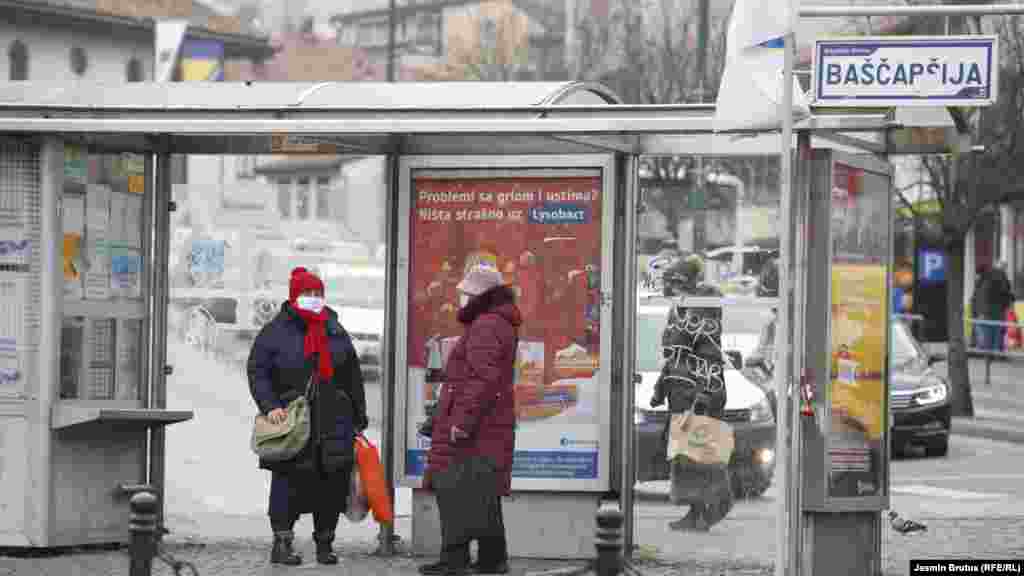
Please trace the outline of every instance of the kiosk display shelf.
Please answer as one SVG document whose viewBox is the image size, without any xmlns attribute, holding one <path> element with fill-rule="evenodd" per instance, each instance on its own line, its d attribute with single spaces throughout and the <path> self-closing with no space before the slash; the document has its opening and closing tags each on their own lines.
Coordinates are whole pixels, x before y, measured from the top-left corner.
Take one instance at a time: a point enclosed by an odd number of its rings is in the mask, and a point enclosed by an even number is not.
<svg viewBox="0 0 1024 576">
<path fill-rule="evenodd" d="M 128 542 L 128 501 L 119 485 L 151 484 L 158 490 L 164 478 L 149 469 L 152 447 L 150 431 L 193 418 L 190 410 L 166 410 L 152 400 L 163 396 L 149 377 L 156 327 L 150 313 L 155 303 L 150 257 L 156 253 L 143 230 L 153 230 L 155 194 L 150 188 L 150 165 L 143 155 L 99 154 L 58 140 L 0 138 L 0 453 L 24 452 L 26 465 L 0 473 L 0 546 L 56 547 Z"/>
</svg>

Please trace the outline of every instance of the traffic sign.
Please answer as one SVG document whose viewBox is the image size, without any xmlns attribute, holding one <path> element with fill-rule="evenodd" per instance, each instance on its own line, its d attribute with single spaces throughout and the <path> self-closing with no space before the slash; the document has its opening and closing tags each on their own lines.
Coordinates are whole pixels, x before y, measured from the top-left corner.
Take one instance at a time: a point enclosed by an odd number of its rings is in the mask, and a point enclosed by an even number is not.
<svg viewBox="0 0 1024 576">
<path fill-rule="evenodd" d="M 892 107 L 903 106 L 990 106 L 998 95 L 998 38 L 994 36 L 946 36 L 940 37 L 872 37 L 816 40 L 814 55 L 814 86 L 815 104 L 819 106 Z"/>
</svg>

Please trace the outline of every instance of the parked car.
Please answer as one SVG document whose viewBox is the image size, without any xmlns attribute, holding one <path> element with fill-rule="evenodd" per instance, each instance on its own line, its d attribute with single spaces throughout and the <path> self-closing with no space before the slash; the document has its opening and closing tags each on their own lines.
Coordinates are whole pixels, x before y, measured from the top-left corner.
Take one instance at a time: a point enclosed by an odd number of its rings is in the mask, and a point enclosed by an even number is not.
<svg viewBox="0 0 1024 576">
<path fill-rule="evenodd" d="M 380 309 L 344 306 L 337 309 L 340 321 L 348 332 L 359 356 L 364 377 L 367 381 L 379 380 L 381 373 L 381 351 L 384 322 L 384 311 Z"/>
<path fill-rule="evenodd" d="M 946 360 L 942 354 L 928 354 L 913 336 L 910 326 L 904 320 L 892 319 L 890 326 L 890 435 L 892 452 L 897 453 L 907 446 L 922 446 L 927 455 L 941 457 L 948 453 L 951 416 L 951 389 L 947 379 L 933 369 L 935 365 Z M 775 320 L 765 327 L 762 337 L 762 344 L 757 352 L 747 359 L 747 366 L 760 372 L 770 379 L 774 365 L 771 359 L 774 348 Z"/>
<path fill-rule="evenodd" d="M 723 353 L 726 359 L 725 380 L 727 396 L 724 418 L 733 428 L 735 437 L 735 448 L 729 465 L 733 482 L 733 492 L 738 497 L 757 497 L 764 493 L 771 484 L 775 466 L 775 418 L 767 395 L 760 388 L 749 381 L 737 367 L 743 366 L 741 352 L 729 349 Z M 641 482 L 669 479 L 669 474 L 664 433 L 670 414 L 666 405 L 653 408 L 649 406 L 662 367 L 661 340 L 672 304 L 641 304 L 638 308 L 636 328 L 637 362 L 636 368 L 638 373 L 634 424 L 637 441 L 637 480 Z"/>
</svg>

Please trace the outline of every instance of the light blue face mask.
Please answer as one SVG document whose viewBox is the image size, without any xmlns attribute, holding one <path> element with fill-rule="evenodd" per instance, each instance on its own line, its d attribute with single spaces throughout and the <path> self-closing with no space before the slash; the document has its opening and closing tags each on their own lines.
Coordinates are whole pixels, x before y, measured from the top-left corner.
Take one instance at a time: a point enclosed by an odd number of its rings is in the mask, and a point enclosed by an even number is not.
<svg viewBox="0 0 1024 576">
<path fill-rule="evenodd" d="M 296 303 L 299 309 L 311 312 L 315 314 L 319 314 L 325 306 L 325 302 L 322 297 L 308 296 L 300 296 L 296 299 Z"/>
</svg>

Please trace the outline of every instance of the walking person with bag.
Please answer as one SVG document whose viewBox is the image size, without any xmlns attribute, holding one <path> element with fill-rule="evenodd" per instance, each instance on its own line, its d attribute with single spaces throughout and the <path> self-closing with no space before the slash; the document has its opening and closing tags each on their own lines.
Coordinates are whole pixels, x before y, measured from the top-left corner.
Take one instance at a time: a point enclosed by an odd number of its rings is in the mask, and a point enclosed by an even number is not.
<svg viewBox="0 0 1024 576">
<path fill-rule="evenodd" d="M 355 436 L 368 426 L 363 378 L 359 360 L 349 336 L 339 322 L 337 313 L 324 304 L 324 284 L 317 276 L 303 268 L 292 270 L 289 285 L 289 297 L 273 320 L 264 326 L 254 341 L 247 363 L 247 370 L 251 394 L 259 410 L 254 431 L 253 448 L 260 456 L 259 467 L 272 473 L 268 511 L 273 537 L 271 563 L 295 566 L 303 562 L 294 548 L 294 525 L 301 514 L 312 512 L 317 563 L 338 564 L 338 558 L 332 547 L 340 514 L 346 509 L 353 469 Z"/>
<path fill-rule="evenodd" d="M 695 426 L 715 444 L 727 444 L 731 456 L 731 430 L 721 421 L 727 400 L 724 371 L 724 360 L 721 348 L 721 310 L 685 307 L 683 302 L 672 307 L 662 339 L 664 363 L 650 406 L 657 407 L 667 402 L 672 415 L 665 429 L 666 454 L 670 459 L 670 499 L 675 505 L 689 504 L 689 510 L 684 517 L 669 524 L 672 530 L 706 531 L 726 516 L 731 509 L 733 502 L 727 455 L 722 463 L 720 457 L 707 457 L 704 448 L 691 451 L 699 460 L 683 454 L 675 455 L 669 452 L 675 447 L 686 448 Z M 708 284 L 694 286 L 690 295 L 701 297 L 721 297 L 721 292 Z"/>
<path fill-rule="evenodd" d="M 510 493 L 516 418 L 513 386 L 519 327 L 522 321 L 512 290 L 504 285 L 501 273 L 489 264 L 471 267 L 459 284 L 460 304 L 458 319 L 466 329 L 452 351 L 445 367 L 444 384 L 430 425 L 431 443 L 422 486 L 435 492 L 440 517 L 442 548 L 440 561 L 419 567 L 423 575 L 459 576 L 473 572 L 479 574 L 504 574 L 508 572 L 508 556 L 501 498 Z M 470 542 L 478 542 L 478 560 L 470 566 Z"/>
</svg>

